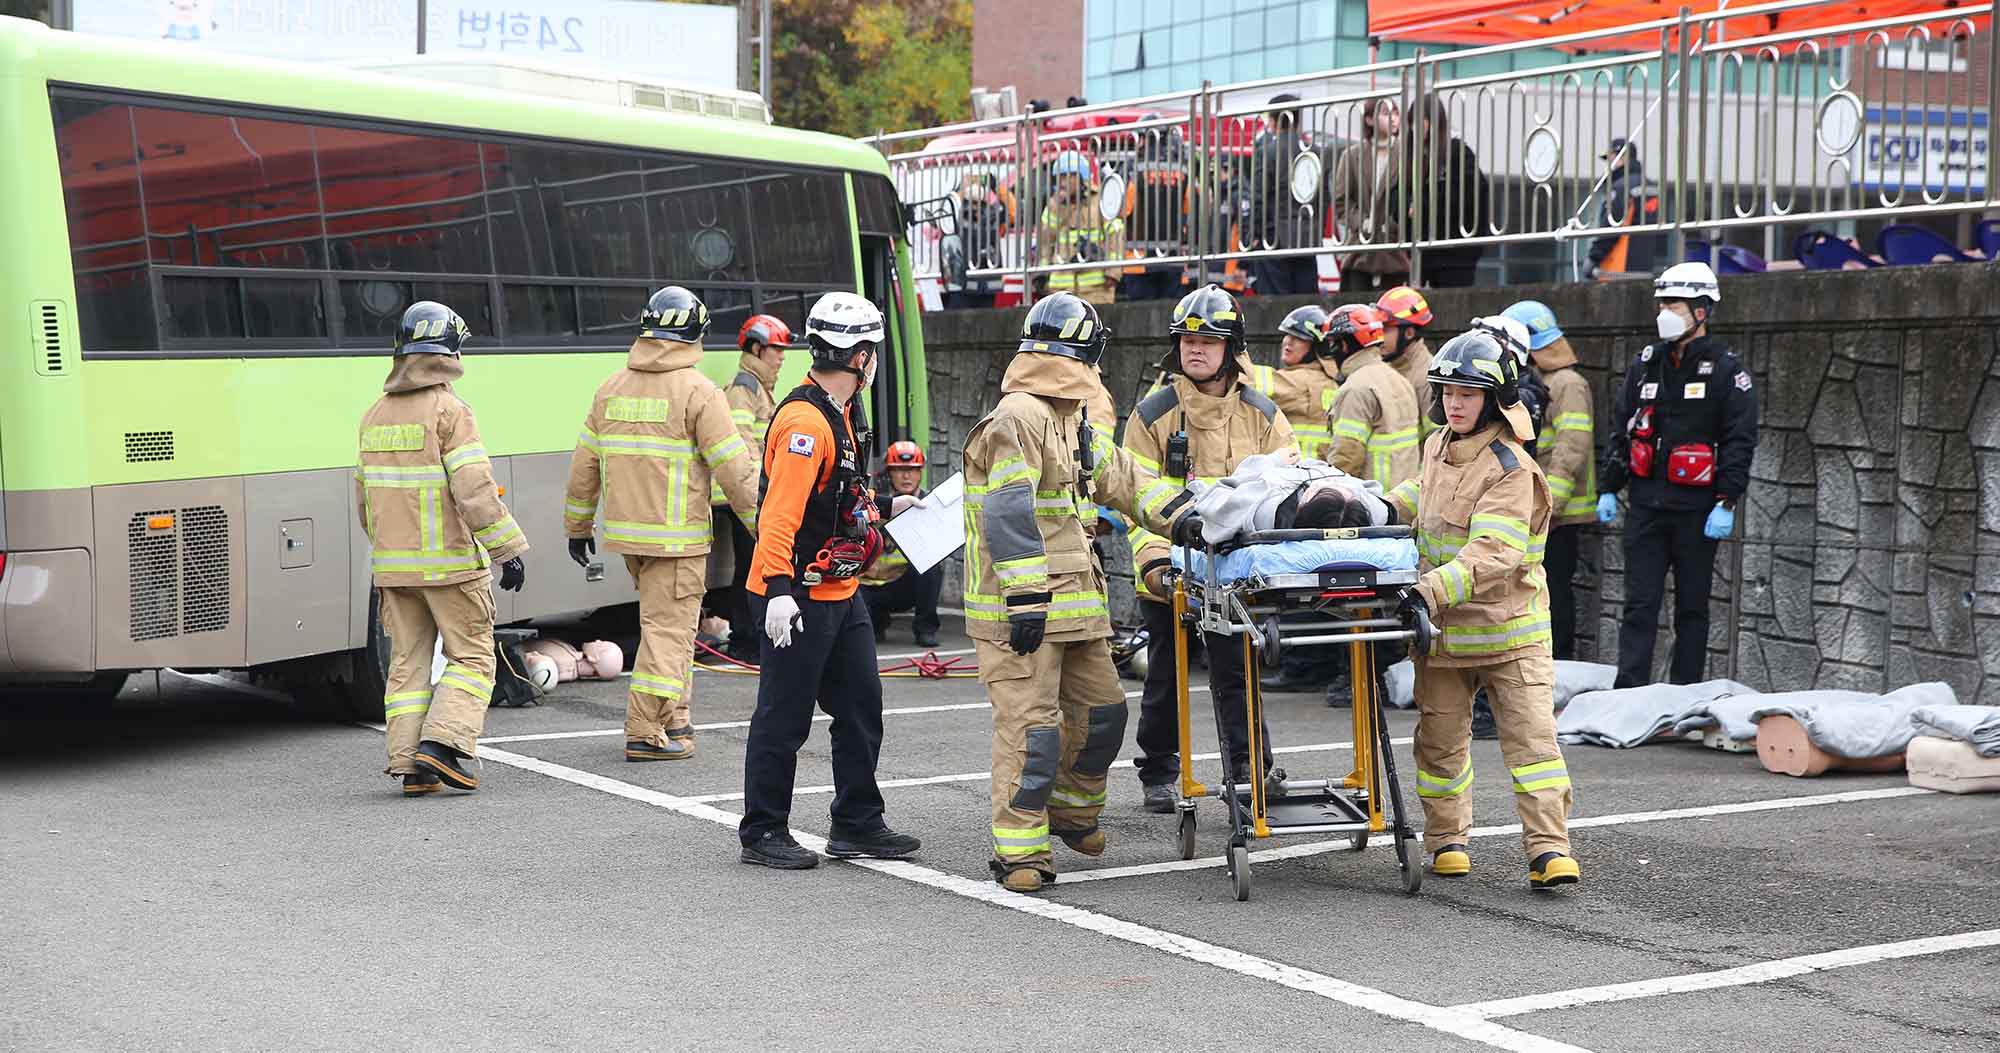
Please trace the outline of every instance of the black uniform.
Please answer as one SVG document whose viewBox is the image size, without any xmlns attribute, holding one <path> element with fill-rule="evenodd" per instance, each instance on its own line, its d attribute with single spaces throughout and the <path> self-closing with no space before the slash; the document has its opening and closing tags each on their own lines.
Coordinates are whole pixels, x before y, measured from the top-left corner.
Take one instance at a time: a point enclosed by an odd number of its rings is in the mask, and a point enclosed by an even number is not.
<svg viewBox="0 0 2000 1053">
<path fill-rule="evenodd" d="M 1628 520 L 1624 531 L 1625 601 L 1620 635 L 1618 687 L 1649 684 L 1660 608 L 1668 568 L 1673 568 L 1676 593 L 1671 683 L 1693 683 L 1704 678 L 1714 560 L 1718 543 L 1703 536 L 1705 520 L 1718 502 L 1734 508 L 1747 490 L 1758 433 L 1758 414 L 1751 376 L 1736 357 L 1711 336 L 1694 339 L 1677 354 L 1665 342 L 1645 348 L 1629 367 L 1616 406 L 1600 473 L 1601 493 L 1628 488 Z"/>
</svg>

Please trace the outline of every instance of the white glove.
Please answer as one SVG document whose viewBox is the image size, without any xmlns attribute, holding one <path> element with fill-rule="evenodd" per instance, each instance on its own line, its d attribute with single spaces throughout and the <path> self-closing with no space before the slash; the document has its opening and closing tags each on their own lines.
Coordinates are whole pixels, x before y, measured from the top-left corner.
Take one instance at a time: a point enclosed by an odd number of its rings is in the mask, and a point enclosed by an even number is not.
<svg viewBox="0 0 2000 1053">
<path fill-rule="evenodd" d="M 892 498 L 891 507 L 891 517 L 896 516 L 911 508 L 927 508 L 927 503 L 922 497 L 914 495 L 897 495 Z"/>
<path fill-rule="evenodd" d="M 769 600 L 763 628 L 775 647 L 782 648 L 790 645 L 794 630 L 803 631 L 803 622 L 796 599 L 788 594 L 784 594 Z"/>
</svg>

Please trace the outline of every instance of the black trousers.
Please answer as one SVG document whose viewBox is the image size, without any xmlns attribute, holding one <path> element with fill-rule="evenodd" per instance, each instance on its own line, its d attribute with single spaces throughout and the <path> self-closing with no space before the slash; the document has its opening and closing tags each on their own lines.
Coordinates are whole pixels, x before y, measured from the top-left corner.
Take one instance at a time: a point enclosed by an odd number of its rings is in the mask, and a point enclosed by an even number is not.
<svg viewBox="0 0 2000 1053">
<path fill-rule="evenodd" d="M 913 568 L 894 581 L 882 586 L 862 586 L 860 593 L 868 606 L 871 623 L 885 626 L 896 612 L 914 610 L 913 626 L 914 632 L 936 634 L 942 625 L 937 609 L 942 587 L 944 564 L 941 562 L 922 574 L 915 573 Z"/>
<path fill-rule="evenodd" d="M 759 627 L 761 676 L 746 745 L 744 816 L 739 825 L 739 836 L 746 846 L 768 832 L 788 829 L 798 752 L 809 736 L 815 704 L 831 717 L 830 737 L 835 793 L 831 808 L 833 837 L 865 836 L 884 829 L 884 802 L 875 778 L 882 736 L 882 695 L 872 628 L 865 603 L 857 596 L 841 601 L 805 601 L 800 608 L 805 627 L 794 631 L 790 647 L 777 649 L 761 629 L 767 600 L 752 594 L 750 607 Z"/>
<path fill-rule="evenodd" d="M 1117 294 L 1120 301 L 1163 299 L 1175 297 L 1180 292 L 1182 284 L 1182 272 L 1179 267 L 1171 268 L 1151 268 L 1139 274 L 1125 274 L 1121 276 Z"/>
<path fill-rule="evenodd" d="M 1653 508 L 1631 504 L 1623 536 L 1625 567 L 1625 599 L 1620 633 L 1617 687 L 1643 686 L 1652 682 L 1652 663 L 1667 572 L 1673 570 L 1675 588 L 1674 639 L 1669 678 L 1673 684 L 1699 683 L 1705 676 L 1714 562 L 1719 543 L 1703 536 L 1708 509 L 1682 511 Z"/>
<path fill-rule="evenodd" d="M 1253 260 L 1249 266 L 1254 280 L 1252 287 L 1258 295 L 1316 295 L 1318 291 L 1318 268 L 1313 256 Z"/>
<path fill-rule="evenodd" d="M 1578 561 L 1579 547 L 1583 528 L 1581 524 L 1552 527 L 1547 541 L 1545 568 L 1550 591 L 1553 657 L 1558 660 L 1574 660 L 1575 654 L 1576 608 L 1573 581 Z"/>
<path fill-rule="evenodd" d="M 1139 606 L 1149 633 L 1148 667 L 1136 737 L 1141 754 L 1136 763 L 1140 780 L 1146 786 L 1172 783 L 1180 775 L 1174 648 L 1175 624 L 1170 606 L 1140 599 Z M 1211 688 L 1211 704 L 1222 714 L 1223 749 L 1233 770 L 1247 773 L 1249 752 L 1242 637 L 1203 634 Z M 1273 757 L 1267 723 L 1260 732 L 1265 771 L 1271 768 Z"/>
<path fill-rule="evenodd" d="M 754 552 L 755 540 L 733 510 L 724 505 L 713 508 L 714 516 L 727 524 L 731 533 L 734 566 L 731 585 L 720 612 L 730 621 L 730 650 L 740 655 L 756 653 L 756 640 L 763 638 L 761 619 L 753 622 L 750 611 L 750 594 L 746 587 Z"/>
</svg>

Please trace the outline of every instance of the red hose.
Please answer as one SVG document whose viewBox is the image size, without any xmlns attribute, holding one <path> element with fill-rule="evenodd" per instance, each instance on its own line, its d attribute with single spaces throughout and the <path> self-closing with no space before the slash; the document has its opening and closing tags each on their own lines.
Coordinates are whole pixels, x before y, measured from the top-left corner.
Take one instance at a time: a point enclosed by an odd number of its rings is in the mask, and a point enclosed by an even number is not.
<svg viewBox="0 0 2000 1053">
<path fill-rule="evenodd" d="M 958 664 L 965 656 L 953 656 L 942 660 L 933 653 L 928 652 L 922 656 L 905 660 L 897 665 L 878 670 L 879 674 L 892 674 L 907 671 L 916 673 L 919 678 L 936 679 L 976 675 L 976 668 L 960 668 Z M 697 648 L 729 664 L 750 671 L 761 671 L 758 665 L 740 660 L 717 649 L 697 638 L 695 642 Z"/>
</svg>

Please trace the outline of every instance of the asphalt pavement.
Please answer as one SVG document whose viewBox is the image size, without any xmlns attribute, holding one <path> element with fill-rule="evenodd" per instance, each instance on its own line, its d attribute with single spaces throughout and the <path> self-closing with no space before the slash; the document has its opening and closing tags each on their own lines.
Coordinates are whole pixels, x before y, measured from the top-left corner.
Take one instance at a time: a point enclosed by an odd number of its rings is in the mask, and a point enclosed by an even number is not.
<svg viewBox="0 0 2000 1053">
<path fill-rule="evenodd" d="M 686 762 L 624 763 L 622 684 L 566 683 L 533 708 L 490 712 L 479 793 L 404 800 L 382 769 L 380 731 L 322 720 L 237 677 L 136 675 L 109 712 L 0 714 L 0 1049 L 698 1048 L 702 1049 L 1291 1048 L 1690 1050 L 2000 1049 L 2000 799 L 1918 793 L 1898 774 L 1791 779 L 1693 743 L 1565 751 L 1578 794 L 1572 832 L 1585 881 L 1564 892 L 1531 894 L 1504 774 L 1475 782 L 1474 874 L 1405 895 L 1386 839 L 1358 853 L 1322 834 L 1254 843 L 1252 899 L 1238 903 L 1219 859 L 1227 834 L 1214 802 L 1202 805 L 1197 859 L 1181 862 L 1172 817 L 1143 814 L 1131 768 L 1114 769 L 1101 860 L 1057 850 L 1062 880 L 1040 898 L 1005 894 L 987 876 L 989 715 L 976 679 L 885 678 L 886 731 L 881 767 L 891 824 L 925 839 L 910 863 L 826 863 L 813 872 L 779 873 L 738 864 L 734 829 L 755 676 L 697 673 L 698 756 Z M 1349 715 L 1296 693 L 1269 697 L 1273 738 L 1292 777 L 1343 777 L 1351 764 Z M 831 772 L 823 721 L 801 755 L 792 824 L 808 844 L 826 832 Z M 1505 773 L 1495 743 L 1474 745 L 1475 771 Z M 1214 749 L 1203 694 L 1197 694 L 1197 748 Z M 1407 740 L 1413 717 L 1392 713 L 1391 735 Z M 882 654 L 916 651 L 897 628 Z M 948 632 L 943 657 L 970 643 Z"/>
</svg>

